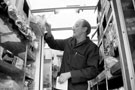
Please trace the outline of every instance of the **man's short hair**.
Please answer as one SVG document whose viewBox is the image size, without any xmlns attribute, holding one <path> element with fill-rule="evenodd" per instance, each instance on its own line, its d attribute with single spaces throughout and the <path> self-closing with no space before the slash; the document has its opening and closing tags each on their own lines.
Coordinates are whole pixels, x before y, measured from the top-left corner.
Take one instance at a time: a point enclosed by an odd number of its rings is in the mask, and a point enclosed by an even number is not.
<svg viewBox="0 0 135 90">
<path fill-rule="evenodd" d="M 91 26 L 87 20 L 83 19 L 81 20 L 83 20 L 83 24 L 82 27 L 87 27 L 86 35 L 87 34 L 88 35 L 91 31 Z"/>
</svg>

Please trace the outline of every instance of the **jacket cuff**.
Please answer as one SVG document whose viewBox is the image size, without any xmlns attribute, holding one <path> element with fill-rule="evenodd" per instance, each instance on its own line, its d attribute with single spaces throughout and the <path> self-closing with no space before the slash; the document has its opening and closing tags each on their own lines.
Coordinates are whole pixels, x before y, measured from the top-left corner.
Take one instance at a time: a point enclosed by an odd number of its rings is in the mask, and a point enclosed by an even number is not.
<svg viewBox="0 0 135 90">
<path fill-rule="evenodd" d="M 76 71 L 71 71 L 71 82 L 75 84 L 76 83 L 87 82 L 87 80 L 85 80 L 85 79 L 80 77 L 79 74 L 80 74 L 78 70 Z"/>
<path fill-rule="evenodd" d="M 48 38 L 52 38 L 52 34 L 46 33 L 44 35 L 44 40 L 47 40 Z"/>
</svg>

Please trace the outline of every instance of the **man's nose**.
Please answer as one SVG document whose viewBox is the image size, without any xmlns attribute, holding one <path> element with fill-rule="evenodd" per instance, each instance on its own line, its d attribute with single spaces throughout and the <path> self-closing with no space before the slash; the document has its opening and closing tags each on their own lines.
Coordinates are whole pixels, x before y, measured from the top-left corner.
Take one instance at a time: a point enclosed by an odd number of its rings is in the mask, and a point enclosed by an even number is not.
<svg viewBox="0 0 135 90">
<path fill-rule="evenodd" d="M 73 30 L 76 28 L 73 26 L 72 29 Z"/>
</svg>

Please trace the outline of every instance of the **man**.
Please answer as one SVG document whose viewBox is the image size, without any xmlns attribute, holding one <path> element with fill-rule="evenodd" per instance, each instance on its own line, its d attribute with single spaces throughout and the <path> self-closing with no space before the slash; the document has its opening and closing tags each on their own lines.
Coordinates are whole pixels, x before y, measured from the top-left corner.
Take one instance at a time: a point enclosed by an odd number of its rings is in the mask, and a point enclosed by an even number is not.
<svg viewBox="0 0 135 90">
<path fill-rule="evenodd" d="M 64 83 L 67 79 L 68 81 L 68 90 L 87 90 L 88 86 L 88 85 L 87 81 L 92 79 L 96 77 L 98 73 L 98 67 L 99 55 L 99 51 L 98 47 L 86 36 L 90 33 L 91 29 L 91 27 L 89 23 L 85 20 L 83 19 L 81 19 L 77 21 L 73 27 L 73 37 L 67 38 L 69 39 L 59 40 L 55 40 L 52 35 L 51 32 L 51 28 L 49 24 L 46 24 L 46 28 L 48 32 L 48 33 L 45 34 L 44 38 L 47 43 L 48 43 L 49 47 L 56 50 L 60 50 L 64 51 L 62 62 L 61 66 L 59 79 L 59 83 Z"/>
</svg>

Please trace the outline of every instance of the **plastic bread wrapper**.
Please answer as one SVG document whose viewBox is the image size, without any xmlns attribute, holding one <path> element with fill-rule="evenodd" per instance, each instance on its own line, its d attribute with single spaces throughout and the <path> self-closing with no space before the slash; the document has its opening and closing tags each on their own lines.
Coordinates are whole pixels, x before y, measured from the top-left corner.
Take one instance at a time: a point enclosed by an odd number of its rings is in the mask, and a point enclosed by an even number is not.
<svg viewBox="0 0 135 90">
<path fill-rule="evenodd" d="M 15 22 L 19 29 L 19 30 L 28 40 L 33 41 L 36 39 L 36 35 L 35 34 L 32 30 L 30 26 L 29 28 L 29 25 L 24 22 L 20 20 L 16 20 L 16 22 Z"/>
<path fill-rule="evenodd" d="M 105 66 L 108 68 L 110 68 L 118 62 L 118 59 L 111 56 L 107 56 L 104 58 L 105 62 Z"/>
<path fill-rule="evenodd" d="M 35 33 L 36 34 L 39 36 L 45 35 L 44 34 L 44 33 L 46 30 L 45 26 L 46 20 L 45 16 L 44 15 L 40 16 L 42 15 L 38 15 L 36 16 L 32 15 L 30 18 L 30 25 L 33 30 Z"/>
</svg>

